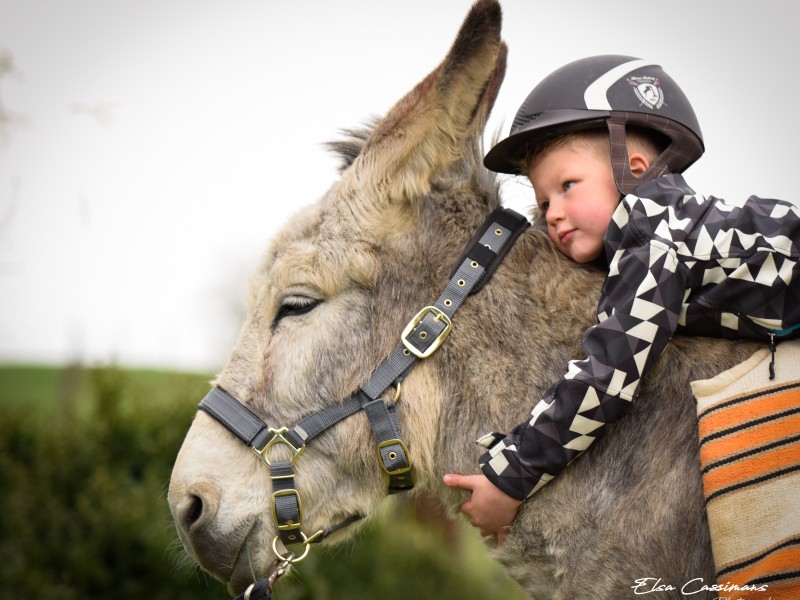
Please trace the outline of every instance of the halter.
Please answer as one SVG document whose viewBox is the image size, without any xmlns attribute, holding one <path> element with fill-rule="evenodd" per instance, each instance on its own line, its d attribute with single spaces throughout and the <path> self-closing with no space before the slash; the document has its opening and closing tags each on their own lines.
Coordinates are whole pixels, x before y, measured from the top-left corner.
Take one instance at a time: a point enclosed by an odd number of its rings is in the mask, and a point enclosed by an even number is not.
<svg viewBox="0 0 800 600">
<path fill-rule="evenodd" d="M 467 296 L 480 290 L 490 278 L 514 242 L 530 224 L 526 218 L 510 209 L 499 208 L 492 212 L 463 252 L 445 290 L 434 303 L 421 309 L 410 321 L 400 336 L 400 343 L 357 391 L 340 403 L 307 415 L 291 427 L 271 427 L 244 404 L 220 387 L 214 387 L 201 402 L 199 408 L 209 414 L 243 442 L 268 466 L 272 485 L 272 514 L 278 533 L 272 541 L 273 550 L 282 568 L 306 558 L 312 543 L 318 543 L 334 532 L 360 519 L 364 515 L 356 515 L 335 526 L 307 535 L 302 529 L 302 502 L 294 480 L 294 466 L 309 442 L 342 420 L 363 410 L 369 419 L 376 442 L 376 453 L 381 467 L 388 476 L 388 495 L 413 489 L 413 470 L 408 447 L 402 439 L 395 406 L 401 395 L 401 382 L 419 361 L 430 356 L 441 346 L 452 330 L 452 318 Z M 270 459 L 270 451 L 277 445 L 288 446 L 292 457 L 285 460 Z M 279 539 L 285 548 L 301 543 L 303 549 L 299 557 L 292 553 L 281 554 L 277 546 Z M 394 398 L 386 403 L 381 396 L 391 387 L 395 388 Z"/>
</svg>

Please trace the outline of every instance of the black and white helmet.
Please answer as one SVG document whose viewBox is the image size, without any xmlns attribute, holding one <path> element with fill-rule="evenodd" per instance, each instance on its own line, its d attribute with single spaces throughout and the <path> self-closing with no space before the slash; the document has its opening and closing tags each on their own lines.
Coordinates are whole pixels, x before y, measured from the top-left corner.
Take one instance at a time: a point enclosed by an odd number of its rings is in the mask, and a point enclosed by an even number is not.
<svg viewBox="0 0 800 600">
<path fill-rule="evenodd" d="M 531 147 L 547 139 L 573 131 L 607 126 L 610 134 L 612 167 L 617 186 L 621 193 L 629 193 L 640 184 L 668 172 L 683 172 L 704 153 L 703 137 L 695 114 L 684 92 L 660 66 L 649 61 L 621 55 L 602 55 L 577 60 L 554 71 L 533 88 L 517 112 L 508 137 L 494 146 L 484 159 L 485 166 L 493 171 L 519 174 L 519 164 Z M 644 174 L 637 176 L 629 170 L 625 130 L 627 124 L 652 129 L 664 138 L 665 148 Z"/>
</svg>

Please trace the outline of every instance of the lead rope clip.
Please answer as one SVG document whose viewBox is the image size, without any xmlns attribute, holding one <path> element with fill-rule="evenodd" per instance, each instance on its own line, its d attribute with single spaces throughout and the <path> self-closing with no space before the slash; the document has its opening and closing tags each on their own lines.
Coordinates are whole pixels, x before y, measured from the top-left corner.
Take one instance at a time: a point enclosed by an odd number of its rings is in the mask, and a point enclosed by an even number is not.
<svg viewBox="0 0 800 600">
<path fill-rule="evenodd" d="M 243 600 L 272 600 L 272 590 L 275 583 L 279 578 L 285 574 L 294 557 L 292 552 L 288 556 L 282 559 L 277 559 L 273 564 L 277 566 L 270 576 L 266 579 L 260 579 L 249 586 L 240 598 Z M 263 588 L 266 582 L 266 589 Z"/>
<path fill-rule="evenodd" d="M 270 590 L 278 579 L 286 573 L 294 557 L 294 553 L 290 553 L 287 557 L 281 560 L 275 562 L 279 563 L 275 570 L 269 577 L 268 579 Z"/>
</svg>

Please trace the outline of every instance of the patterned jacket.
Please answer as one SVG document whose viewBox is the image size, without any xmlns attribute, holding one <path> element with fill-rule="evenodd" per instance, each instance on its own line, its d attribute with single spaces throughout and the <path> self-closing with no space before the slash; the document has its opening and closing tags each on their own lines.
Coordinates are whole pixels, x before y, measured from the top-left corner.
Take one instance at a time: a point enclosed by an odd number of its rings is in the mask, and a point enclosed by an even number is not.
<svg viewBox="0 0 800 600">
<path fill-rule="evenodd" d="M 680 175 L 668 175 L 646 183 L 622 199 L 613 216 L 604 242 L 608 273 L 598 307 L 598 323 L 584 333 L 582 343 L 587 359 L 571 361 L 567 373 L 551 387 L 531 412 L 531 418 L 507 434 L 490 434 L 478 441 L 490 450 L 480 458 L 482 472 L 506 494 L 521 500 L 540 489 L 603 434 L 607 425 L 619 419 L 637 396 L 642 379 L 662 353 L 674 333 L 732 338 L 774 339 L 800 337 L 800 208 L 788 202 L 751 197 L 741 206 L 728 205 L 718 198 L 696 195 Z"/>
</svg>

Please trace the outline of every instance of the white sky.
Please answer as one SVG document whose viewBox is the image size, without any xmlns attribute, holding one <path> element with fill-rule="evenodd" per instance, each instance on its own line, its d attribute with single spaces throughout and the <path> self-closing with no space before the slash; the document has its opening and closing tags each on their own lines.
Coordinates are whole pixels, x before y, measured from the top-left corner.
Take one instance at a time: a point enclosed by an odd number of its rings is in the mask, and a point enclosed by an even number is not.
<svg viewBox="0 0 800 600">
<path fill-rule="evenodd" d="M 227 0 L 0 0 L 0 58 L 13 56 L 13 71 L 0 72 L 0 104 L 9 120 L 0 131 L 0 362 L 118 361 L 123 364 L 215 370 L 221 367 L 238 330 L 247 278 L 272 234 L 296 209 L 317 199 L 336 178 L 336 163 L 321 146 L 339 131 L 385 111 L 443 58 L 470 4 L 469 0 L 381 2 L 373 0 Z M 706 138 L 707 155 L 686 173 L 696 190 L 736 201 L 750 194 L 798 200 L 795 169 L 800 122 L 796 115 L 797 10 L 794 0 L 736 3 L 725 0 L 672 0 L 668 2 L 505 0 L 504 36 L 510 48 L 508 73 L 488 129 L 506 131 L 519 105 L 536 81 L 566 62 L 592 54 L 620 53 L 659 61 L 692 99 Z M 522 182 L 512 182 L 505 187 L 512 206 L 528 201 Z"/>
</svg>

